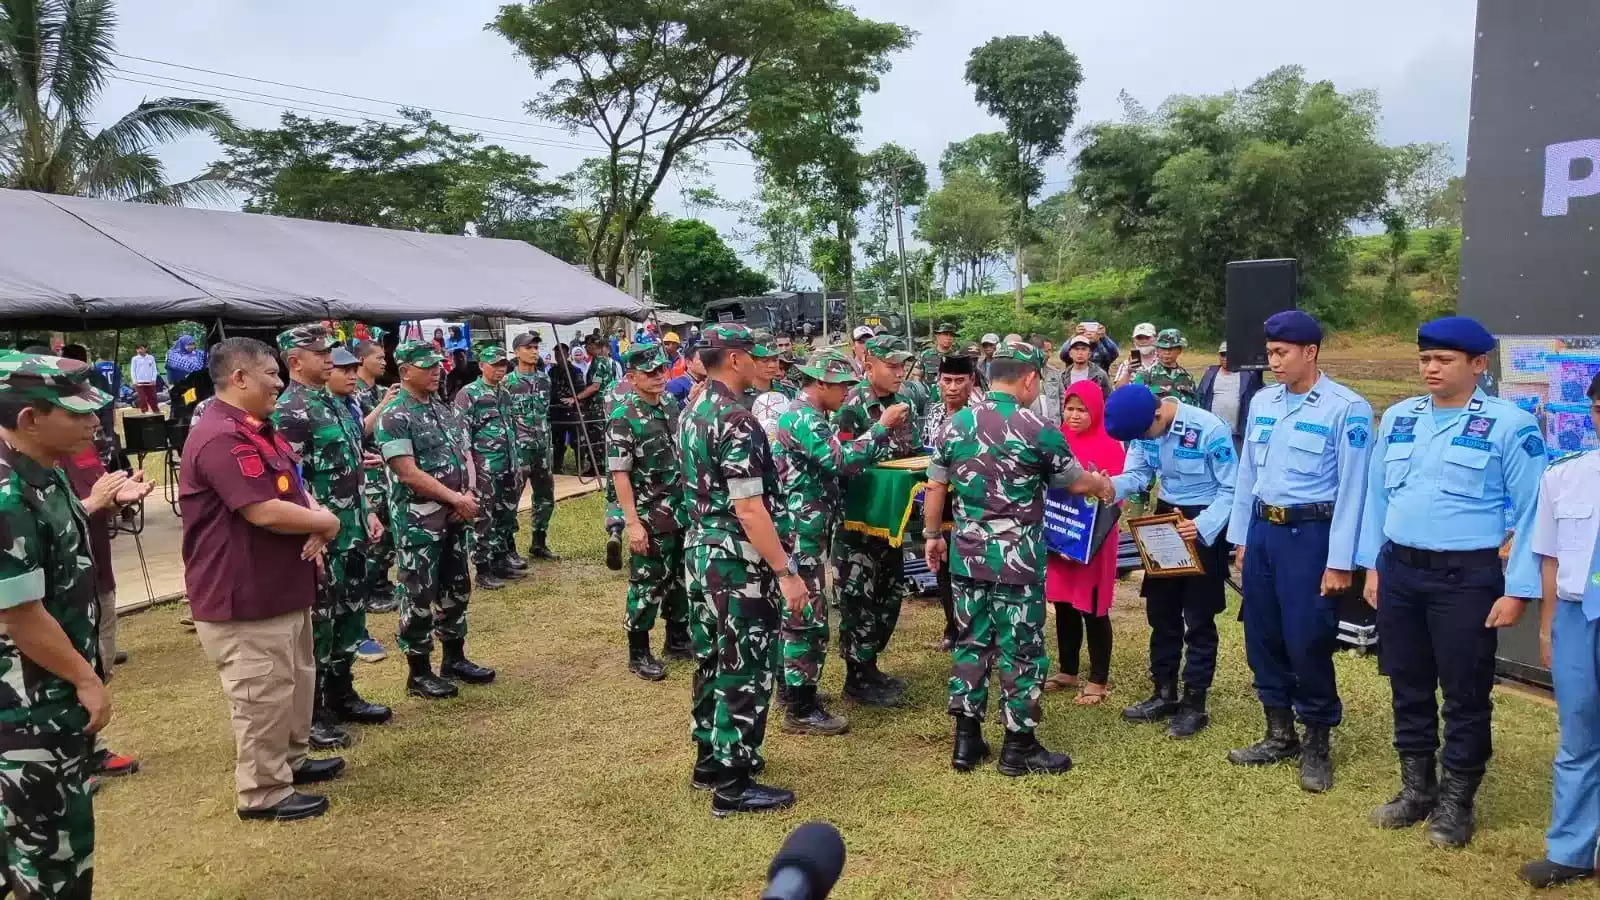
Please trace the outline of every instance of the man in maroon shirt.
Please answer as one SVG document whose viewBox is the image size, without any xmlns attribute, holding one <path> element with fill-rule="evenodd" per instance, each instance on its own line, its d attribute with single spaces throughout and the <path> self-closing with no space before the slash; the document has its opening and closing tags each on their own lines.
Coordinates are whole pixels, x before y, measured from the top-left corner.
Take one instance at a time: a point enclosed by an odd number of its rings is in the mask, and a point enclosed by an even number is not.
<svg viewBox="0 0 1600 900">
<path fill-rule="evenodd" d="M 327 797 L 296 792 L 296 786 L 335 778 L 344 768 L 343 758 L 308 759 L 315 682 L 315 665 L 310 618 L 321 551 L 338 532 L 338 518 L 312 501 L 302 483 L 296 460 L 269 420 L 282 386 L 273 352 L 263 343 L 249 338 L 231 338 L 214 346 L 207 364 L 217 395 L 192 425 L 183 452 L 179 490 L 186 586 L 198 636 L 208 657 L 216 664 L 231 707 L 236 743 L 237 812 L 240 818 L 284 821 L 321 815 L 328 807 Z"/>
</svg>

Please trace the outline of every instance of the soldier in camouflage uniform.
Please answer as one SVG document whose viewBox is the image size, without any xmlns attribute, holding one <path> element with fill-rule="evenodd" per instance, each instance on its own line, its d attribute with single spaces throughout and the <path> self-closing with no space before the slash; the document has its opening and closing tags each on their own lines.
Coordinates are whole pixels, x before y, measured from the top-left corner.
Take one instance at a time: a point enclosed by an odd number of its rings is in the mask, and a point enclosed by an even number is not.
<svg viewBox="0 0 1600 900">
<path fill-rule="evenodd" d="M 1138 371 L 1131 382 L 1146 385 L 1159 400 L 1171 397 L 1190 405 L 1198 405 L 1198 392 L 1195 381 L 1190 372 L 1179 364 L 1178 360 L 1187 342 L 1178 329 L 1165 329 L 1157 335 L 1156 344 L 1158 361 L 1154 366 Z"/>
<path fill-rule="evenodd" d="M 529 554 L 530 559 L 554 560 L 558 558 L 548 549 L 547 538 L 549 525 L 555 506 L 553 477 L 551 471 L 551 438 L 549 415 L 551 389 L 549 376 L 540 365 L 538 333 L 528 332 L 517 336 L 512 343 L 517 365 L 506 377 L 504 385 L 510 399 L 516 433 L 518 484 L 515 494 L 519 501 L 524 486 L 531 486 L 531 534 Z M 518 562 L 513 545 L 511 561 L 514 567 Z"/>
<path fill-rule="evenodd" d="M 452 403 L 466 428 L 470 445 L 480 512 L 474 524 L 475 538 L 473 555 L 477 568 L 477 587 L 486 590 L 499 590 L 509 580 L 521 580 L 526 573 L 512 566 L 509 557 L 515 535 L 518 494 L 516 431 L 512 416 L 512 402 L 503 385 L 510 365 L 503 347 L 492 344 L 481 347 L 477 352 L 481 376 L 457 393 Z"/>
<path fill-rule="evenodd" d="M 943 322 L 936 325 L 935 338 L 935 346 L 925 349 L 919 357 L 919 366 L 923 383 L 930 386 L 938 384 L 941 362 L 945 359 L 961 353 L 954 343 L 959 330 L 953 323 Z"/>
<path fill-rule="evenodd" d="M 603 459 L 605 454 L 604 437 L 610 414 L 617 407 L 623 395 L 631 390 L 631 384 L 622 377 L 621 367 L 609 354 L 609 343 L 596 332 L 587 338 L 586 347 L 592 361 L 588 376 L 591 388 L 595 390 L 584 412 L 588 433 L 594 449 Z M 606 506 L 604 525 L 607 535 L 606 557 L 607 567 L 618 572 L 623 568 L 622 535 L 624 524 L 623 513 L 610 478 L 603 477 Z"/>
<path fill-rule="evenodd" d="M 752 407 L 756 398 L 768 392 L 776 392 L 792 400 L 796 394 L 784 382 L 782 364 L 783 352 L 778 349 L 775 336 L 767 329 L 756 329 L 751 333 L 756 343 L 750 354 L 756 361 L 756 373 L 749 387 L 742 394 L 747 409 Z"/>
<path fill-rule="evenodd" d="M 442 357 L 430 343 L 408 341 L 396 349 L 404 393 L 380 413 L 375 436 L 389 470 L 390 508 L 401 577 L 399 645 L 409 661 L 408 693 L 430 699 L 454 697 L 458 689 L 446 678 L 480 685 L 494 681 L 495 671 L 472 663 L 464 656 L 467 608 L 470 596 L 469 557 L 473 524 L 481 511 L 473 492 L 464 427 L 453 409 L 436 398 Z M 431 657 L 434 634 L 444 646 L 439 678 L 432 672 Z"/>
<path fill-rule="evenodd" d="M 692 781 L 697 788 L 713 788 L 712 811 L 715 816 L 783 808 L 794 804 L 793 792 L 759 785 L 751 778 L 762 769 L 762 749 L 773 682 L 773 652 L 778 613 L 769 584 L 777 570 L 779 588 L 791 615 L 808 603 L 808 591 L 793 560 L 786 556 L 770 514 L 776 503 L 776 480 L 766 434 L 738 399 L 755 375 L 754 342 L 747 328 L 729 323 L 707 327 L 699 353 L 709 381 L 681 418 L 678 443 L 690 524 L 685 543 L 692 637 L 698 665 L 692 689 L 692 731 L 698 750 Z"/>
<path fill-rule="evenodd" d="M 876 662 L 891 638 L 899 616 L 903 594 L 903 551 L 878 538 L 846 530 L 842 533 L 835 549 L 835 586 L 840 617 L 840 649 L 847 668 L 844 696 L 871 706 L 899 705 L 905 686 L 904 680 L 881 673 Z M 901 337 L 884 333 L 867 340 L 866 380 L 851 390 L 833 420 L 841 440 L 850 441 L 865 435 L 891 405 L 908 404 L 912 417 L 896 425 L 886 440 L 883 460 L 921 455 L 923 446 L 916 426 L 925 412 L 916 401 L 916 393 L 904 390 L 904 364 L 912 358 Z"/>
<path fill-rule="evenodd" d="M 368 544 L 363 593 L 368 613 L 391 613 L 397 608 L 398 600 L 389 574 L 394 562 L 395 552 L 388 511 L 386 468 L 378 456 L 378 465 L 363 465 L 363 490 L 368 509 L 384 527 L 378 539 Z M 363 341 L 357 344 L 354 351 L 359 360 L 356 391 L 353 395 L 363 417 L 363 453 L 377 456 L 378 450 L 374 435 L 380 407 L 399 390 L 398 384 L 386 390 L 377 384 L 387 368 L 386 355 L 381 345 L 373 341 Z"/>
<path fill-rule="evenodd" d="M 351 746 L 350 736 L 339 726 L 340 720 L 376 725 L 390 720 L 390 708 L 366 702 L 354 689 L 352 668 L 355 653 L 366 634 L 363 589 L 369 529 L 378 524 L 370 521 L 362 486 L 362 433 L 350 412 L 326 389 L 332 367 L 329 334 L 324 326 L 312 324 L 289 329 L 279 334 L 277 340 L 291 378 L 278 400 L 273 419 L 275 428 L 299 459 L 302 478 L 312 498 L 339 519 L 340 530 L 326 551 L 312 616 L 313 644 L 318 667 L 310 742 L 316 750 Z"/>
<path fill-rule="evenodd" d="M 848 359 L 836 351 L 824 349 L 799 369 L 807 382 L 797 404 L 778 419 L 773 451 L 782 506 L 776 522 L 785 547 L 809 589 L 810 600 L 801 611 L 783 616 L 781 627 L 784 687 L 788 690 L 783 729 L 787 733 L 832 735 L 846 732 L 847 721 L 828 713 L 817 699 L 817 689 L 826 655 L 828 636 L 825 569 L 844 508 L 840 479 L 857 473 L 887 451 L 889 432 L 907 418 L 910 408 L 901 403 L 887 408 L 867 432 L 849 443 L 841 442 L 828 417 L 842 406 L 849 388 L 859 382 Z"/>
<path fill-rule="evenodd" d="M 0 592 L 0 786 L 0 815 L 4 830 L 3 887 L 19 898 L 90 898 L 92 891 L 95 832 L 89 776 L 92 770 L 94 736 L 111 718 L 111 705 L 98 652 L 98 601 L 86 511 L 55 462 L 90 447 L 97 422 L 95 413 L 112 399 L 89 384 L 87 364 L 55 357 L 12 353 L 0 357 Z M 91 498 L 114 499 L 128 478 L 115 472 L 98 480 Z"/>
<path fill-rule="evenodd" d="M 957 633 L 949 693 L 949 711 L 956 721 L 953 768 L 968 772 L 990 752 L 982 736 L 990 672 L 999 657 L 1002 713 L 1006 734 L 998 769 L 1003 775 L 1062 774 L 1072 766 L 1067 755 L 1046 750 L 1033 734 L 1042 716 L 1039 700 L 1048 662 L 1043 633 L 1045 617 L 1044 491 L 1048 485 L 1110 500 L 1113 488 L 1103 474 L 1086 473 L 1071 453 L 1063 433 L 1028 410 L 1041 388 L 1042 352 L 1022 341 L 1000 344 L 991 361 L 992 388 L 985 399 L 958 412 L 949 422 L 929 468 L 929 486 L 924 501 L 924 533 L 938 535 L 948 492 L 954 492 L 953 553 L 942 536 L 928 540 L 926 558 L 931 570 L 950 563 Z"/>
<path fill-rule="evenodd" d="M 683 498 L 676 437 L 680 409 L 676 400 L 664 393 L 668 360 L 658 345 L 640 343 L 623 355 L 631 388 L 612 409 L 607 428 L 607 467 L 624 514 L 630 553 L 629 586 L 624 625 L 629 641 L 628 669 L 645 680 L 658 681 L 666 678 L 666 668 L 651 652 L 650 633 L 659 612 L 666 621 L 666 656 L 677 659 L 692 659 L 683 563 L 683 530 L 688 524 Z"/>
</svg>

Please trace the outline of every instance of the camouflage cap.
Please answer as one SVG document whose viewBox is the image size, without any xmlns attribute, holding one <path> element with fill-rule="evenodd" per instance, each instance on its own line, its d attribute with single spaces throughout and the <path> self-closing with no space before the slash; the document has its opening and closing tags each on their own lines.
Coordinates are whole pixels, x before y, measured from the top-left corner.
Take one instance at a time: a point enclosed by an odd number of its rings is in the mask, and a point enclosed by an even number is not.
<svg viewBox="0 0 1600 900">
<path fill-rule="evenodd" d="M 622 362 L 626 370 L 636 370 L 646 373 L 652 372 L 664 367 L 669 364 L 665 354 L 660 345 L 653 343 L 638 343 L 633 345 L 622 354 Z"/>
<path fill-rule="evenodd" d="M 504 347 L 499 344 L 487 344 L 478 348 L 476 352 L 476 358 L 479 363 L 485 365 L 494 365 L 508 362 L 508 357 Z"/>
<path fill-rule="evenodd" d="M 808 361 L 797 366 L 798 370 L 806 376 L 821 382 L 831 384 L 855 384 L 859 382 L 859 378 L 855 373 L 850 359 L 841 352 L 831 349 L 825 349 L 814 352 Z"/>
<path fill-rule="evenodd" d="M 1187 348 L 1187 342 L 1178 329 L 1172 328 L 1161 330 L 1157 336 L 1155 346 L 1159 349 Z"/>
<path fill-rule="evenodd" d="M 936 327 L 935 334 L 949 334 L 954 335 L 959 333 L 957 326 L 949 322 L 941 322 Z"/>
<path fill-rule="evenodd" d="M 11 352 L 0 357 L 0 394 L 26 401 L 42 400 L 73 413 L 93 413 L 112 401 L 111 396 L 90 384 L 88 378 L 91 369 L 86 363 L 61 357 Z"/>
<path fill-rule="evenodd" d="M 756 344 L 750 351 L 752 356 L 759 359 L 768 359 L 782 356 L 776 345 L 776 338 L 771 331 L 764 329 L 757 329 L 752 332 L 752 338 Z"/>
<path fill-rule="evenodd" d="M 1011 341 L 999 345 L 994 352 L 992 358 L 996 360 L 1013 360 L 1032 365 L 1035 369 L 1042 369 L 1045 364 L 1044 356 L 1041 350 L 1031 344 L 1021 341 Z"/>
<path fill-rule="evenodd" d="M 320 324 L 308 324 L 288 329 L 280 333 L 277 337 L 278 348 L 282 351 L 301 349 L 316 352 L 327 352 L 333 347 L 327 328 Z"/>
<path fill-rule="evenodd" d="M 892 364 L 902 363 L 912 358 L 912 354 L 907 351 L 905 341 L 897 335 L 889 334 L 880 334 L 866 341 L 866 348 L 869 355 L 876 358 L 882 359 Z"/>
<path fill-rule="evenodd" d="M 422 368 L 428 368 L 442 364 L 443 356 L 432 343 L 421 341 L 409 341 L 400 344 L 397 348 L 395 354 L 396 365 L 407 365 Z"/>
<path fill-rule="evenodd" d="M 708 327 L 704 330 L 700 346 L 707 349 L 729 349 L 751 351 L 755 344 L 755 340 L 750 330 L 744 326 L 734 323 L 719 323 Z"/>
</svg>

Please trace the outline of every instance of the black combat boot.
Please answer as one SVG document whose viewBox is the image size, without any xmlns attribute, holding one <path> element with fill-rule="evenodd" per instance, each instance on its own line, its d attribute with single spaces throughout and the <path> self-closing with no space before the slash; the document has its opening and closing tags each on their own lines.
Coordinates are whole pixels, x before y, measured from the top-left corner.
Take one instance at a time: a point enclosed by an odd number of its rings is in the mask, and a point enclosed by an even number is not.
<svg viewBox="0 0 1600 900">
<path fill-rule="evenodd" d="M 1186 685 L 1183 694 L 1179 709 L 1171 718 L 1167 732 L 1169 737 L 1178 738 L 1188 738 L 1207 727 L 1210 721 L 1207 709 L 1207 690 Z"/>
<path fill-rule="evenodd" d="M 352 743 L 351 737 L 339 724 L 339 720 L 327 703 L 327 699 L 323 691 L 318 691 L 314 699 L 314 707 L 309 739 L 310 747 L 315 750 L 330 750 L 350 747 Z"/>
<path fill-rule="evenodd" d="M 668 621 L 665 627 L 665 639 L 663 654 L 668 660 L 689 661 L 694 659 L 692 648 L 692 643 L 687 623 L 675 623 Z"/>
<path fill-rule="evenodd" d="M 648 631 L 628 631 L 628 670 L 642 679 L 649 681 L 659 681 L 665 679 L 667 675 L 664 665 L 652 655 Z"/>
<path fill-rule="evenodd" d="M 369 702 L 360 696 L 353 684 L 353 673 L 345 666 L 342 671 L 336 673 L 328 688 L 328 703 L 336 718 L 341 722 L 359 724 L 385 724 L 392 718 L 392 710 L 387 706 Z"/>
<path fill-rule="evenodd" d="M 1330 730 L 1327 726 L 1306 724 L 1299 769 L 1299 782 L 1302 790 L 1313 793 L 1322 793 L 1331 789 L 1334 782 L 1333 765 L 1331 761 Z"/>
<path fill-rule="evenodd" d="M 1474 801 L 1482 776 L 1459 773 L 1447 768 L 1443 768 L 1439 786 L 1438 803 L 1428 820 L 1427 835 L 1429 841 L 1436 847 L 1451 849 L 1466 847 L 1475 833 Z"/>
<path fill-rule="evenodd" d="M 848 731 L 848 723 L 844 718 L 832 715 L 822 707 L 817 698 L 817 687 L 813 685 L 789 688 L 789 695 L 781 727 L 784 733 L 829 736 L 843 734 Z"/>
<path fill-rule="evenodd" d="M 495 576 L 506 582 L 518 581 L 525 578 L 529 575 L 525 570 L 526 566 L 522 569 L 518 569 L 511 565 L 508 557 L 499 559 L 492 563 L 491 570 Z"/>
<path fill-rule="evenodd" d="M 547 545 L 547 534 L 543 532 L 533 532 L 529 553 L 529 557 L 534 560 L 555 561 L 561 558 L 550 551 Z"/>
<path fill-rule="evenodd" d="M 508 549 L 504 559 L 510 568 L 518 572 L 525 572 L 529 567 L 528 563 L 513 547 Z"/>
<path fill-rule="evenodd" d="M 497 577 L 491 564 L 480 563 L 477 567 L 476 587 L 482 590 L 491 591 L 503 589 L 506 585 L 504 581 Z"/>
<path fill-rule="evenodd" d="M 1007 730 L 997 768 L 1001 774 L 1013 777 L 1035 774 L 1064 774 L 1072 768 L 1072 761 L 1067 754 L 1050 751 L 1040 744 L 1033 732 L 1015 732 Z"/>
<path fill-rule="evenodd" d="M 790 807 L 795 803 L 795 794 L 788 790 L 759 784 L 753 780 L 748 770 L 740 769 L 721 773 L 712 798 L 712 815 L 720 819 L 736 813 L 776 811 Z"/>
<path fill-rule="evenodd" d="M 495 670 L 475 664 L 464 656 L 464 639 L 442 641 L 443 652 L 439 674 L 445 678 L 475 685 L 489 684 L 495 680 Z"/>
<path fill-rule="evenodd" d="M 1532 887 L 1541 889 L 1558 886 L 1594 877 L 1595 871 L 1593 867 L 1575 867 L 1555 862 L 1546 858 L 1542 858 L 1525 863 L 1519 871 L 1519 878 Z"/>
<path fill-rule="evenodd" d="M 865 664 L 846 659 L 847 673 L 843 690 L 843 697 L 867 706 L 881 708 L 893 708 L 900 705 L 900 697 L 869 679 Z"/>
<path fill-rule="evenodd" d="M 971 771 L 991 756 L 991 749 L 983 737 L 981 721 L 973 717 L 962 715 L 953 716 L 955 724 L 955 739 L 951 762 L 953 769 L 963 772 Z"/>
<path fill-rule="evenodd" d="M 907 683 L 904 679 L 882 672 L 874 660 L 862 663 L 864 677 L 868 683 L 880 687 L 887 694 L 898 696 L 904 693 L 907 687 Z"/>
<path fill-rule="evenodd" d="M 1153 723 L 1158 722 L 1176 713 L 1181 706 L 1177 682 L 1157 682 L 1152 697 L 1127 707 L 1122 711 L 1122 716 L 1126 721 L 1138 723 Z"/>
<path fill-rule="evenodd" d="M 1408 827 L 1426 820 L 1433 812 L 1437 804 L 1439 791 L 1434 754 L 1405 754 L 1400 757 L 1401 790 L 1391 801 L 1375 809 L 1370 816 L 1371 823 L 1381 828 L 1396 829 Z"/>
<path fill-rule="evenodd" d="M 696 790 L 710 791 L 715 789 L 719 778 L 720 768 L 714 760 L 711 744 L 696 742 L 697 754 L 691 777 L 691 787 Z"/>
<path fill-rule="evenodd" d="M 613 571 L 621 571 L 623 567 L 623 545 L 620 531 L 608 529 L 608 536 L 605 553 L 606 566 Z"/>
<path fill-rule="evenodd" d="M 458 696 L 458 689 L 456 685 L 434 674 L 431 665 L 430 655 L 425 654 L 407 654 L 409 673 L 406 692 L 410 695 L 430 699 L 444 699 Z"/>
<path fill-rule="evenodd" d="M 1285 707 L 1264 707 L 1266 720 L 1266 734 L 1262 740 L 1245 748 L 1230 750 L 1228 757 L 1231 764 L 1246 766 L 1270 765 L 1298 757 L 1301 752 L 1301 744 L 1295 728 L 1293 709 Z"/>
<path fill-rule="evenodd" d="M 365 607 L 367 612 L 380 614 L 397 611 L 399 601 L 392 590 L 386 594 L 369 598 L 366 602 Z"/>
</svg>

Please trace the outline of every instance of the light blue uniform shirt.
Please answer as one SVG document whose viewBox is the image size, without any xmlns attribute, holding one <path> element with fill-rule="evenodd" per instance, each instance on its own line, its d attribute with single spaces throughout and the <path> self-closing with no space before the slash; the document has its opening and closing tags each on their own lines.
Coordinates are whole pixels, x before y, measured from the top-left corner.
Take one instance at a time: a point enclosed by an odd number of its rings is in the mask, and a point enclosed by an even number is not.
<svg viewBox="0 0 1600 900">
<path fill-rule="evenodd" d="M 1227 538 L 1234 544 L 1246 544 L 1256 499 L 1272 507 L 1331 502 L 1334 506 L 1325 568 L 1352 571 L 1360 526 L 1372 440 L 1372 411 L 1370 403 L 1322 373 L 1309 392 L 1297 399 L 1283 384 L 1262 389 L 1252 400 L 1245 433 Z"/>
<path fill-rule="evenodd" d="M 1136 440 L 1129 443 L 1123 474 L 1112 478 L 1118 501 L 1148 488 L 1158 471 L 1161 477 L 1160 498 L 1175 506 L 1206 505 L 1206 509 L 1194 520 L 1204 544 L 1212 545 L 1226 525 L 1233 503 L 1237 459 L 1233 449 L 1231 425 L 1204 409 L 1168 400 L 1178 408 L 1167 434 L 1158 440 Z"/>
<path fill-rule="evenodd" d="M 1367 493 L 1356 563 L 1373 569 L 1385 541 L 1429 551 L 1459 551 L 1498 548 L 1506 541 L 1506 503 L 1510 503 L 1515 542 L 1506 576 L 1506 595 L 1533 599 L 1541 596 L 1540 569 L 1532 554 L 1518 551 L 1531 536 L 1540 479 L 1547 462 L 1545 445 L 1534 417 L 1508 401 L 1489 397 L 1479 388 L 1465 407 L 1437 420 L 1431 396 L 1412 397 L 1393 406 L 1383 415 L 1370 464 Z"/>
</svg>

